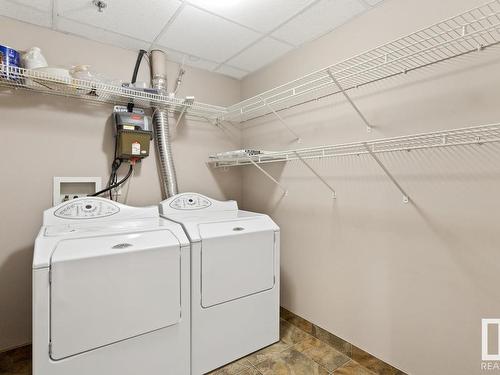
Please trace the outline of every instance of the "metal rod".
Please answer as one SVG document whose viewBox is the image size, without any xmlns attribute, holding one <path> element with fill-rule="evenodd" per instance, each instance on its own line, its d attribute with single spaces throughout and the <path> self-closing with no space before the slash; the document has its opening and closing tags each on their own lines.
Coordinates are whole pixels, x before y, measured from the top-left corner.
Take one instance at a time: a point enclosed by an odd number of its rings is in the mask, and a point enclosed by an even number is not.
<svg viewBox="0 0 500 375">
<path fill-rule="evenodd" d="M 365 146 L 369 154 L 384 172 L 387 176 L 402 194 L 403 196 L 403 202 L 408 204 L 410 200 L 409 196 L 397 181 L 394 177 L 380 160 L 373 152 L 368 145 L 369 144 L 365 144 Z"/>
<path fill-rule="evenodd" d="M 266 105 L 278 119 L 287 130 L 297 138 L 295 140 L 299 143 L 301 143 L 301 139 L 299 135 L 293 130 L 292 130 L 283 118 L 275 111 L 273 107 L 266 102 L 266 101 L 261 98 L 262 102 Z"/>
<path fill-rule="evenodd" d="M 322 176 L 317 173 L 315 169 L 300 156 L 298 152 L 295 152 L 295 154 L 300 161 L 320 180 L 332 193 L 333 195 L 333 199 L 336 199 L 337 195 L 335 190 Z"/>
<path fill-rule="evenodd" d="M 284 195 L 286 196 L 288 194 L 288 190 L 284 187 L 271 175 L 266 171 L 259 165 L 254 161 L 253 161 L 251 157 L 248 157 L 248 159 L 252 165 L 253 165 L 259 170 L 269 179 L 273 182 L 282 190 Z"/>
<path fill-rule="evenodd" d="M 327 73 L 330 77 L 335 85 L 338 87 L 341 92 L 351 105 L 353 108 L 358 114 L 365 124 L 367 129 L 367 131 L 371 131 L 372 127 L 368 121 L 346 91 L 344 89 L 338 81 L 330 70 L 331 69 L 327 69 Z"/>
<path fill-rule="evenodd" d="M 189 106 L 184 106 L 181 111 L 175 125 L 176 130 L 178 128 L 181 122 L 184 115 L 185 114 L 188 107 Z"/>
</svg>

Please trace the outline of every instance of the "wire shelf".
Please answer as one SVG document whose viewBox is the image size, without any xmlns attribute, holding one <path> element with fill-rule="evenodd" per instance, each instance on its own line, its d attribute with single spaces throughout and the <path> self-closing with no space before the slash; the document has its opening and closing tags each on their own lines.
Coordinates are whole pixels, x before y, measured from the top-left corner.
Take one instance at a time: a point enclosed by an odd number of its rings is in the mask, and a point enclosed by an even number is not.
<svg viewBox="0 0 500 375">
<path fill-rule="evenodd" d="M 418 150 L 445 147 L 469 145 L 481 145 L 494 142 L 500 142 L 500 123 L 451 130 L 434 132 L 361 142 L 350 143 L 280 151 L 262 151 L 258 154 L 251 154 L 257 151 L 246 151 L 236 156 L 232 153 L 224 153 L 209 157 L 209 163 L 217 167 L 232 167 L 246 165 L 260 164 L 298 160 L 330 158 L 354 155 L 373 154 Z"/>
<path fill-rule="evenodd" d="M 274 111 L 279 111 L 339 93 L 340 89 L 334 82 L 333 76 L 345 91 L 425 67 L 495 45 L 500 42 L 500 0 L 495 0 L 451 18 L 336 64 L 327 67 L 243 101 L 228 108 L 227 113 L 222 118 L 229 121 L 243 122 L 270 114 Z"/>
<path fill-rule="evenodd" d="M 500 0 L 493 0 L 481 6 L 341 62 L 327 67 L 228 107 L 217 106 L 198 102 L 191 103 L 189 100 L 151 93 L 100 82 L 60 77 L 44 72 L 0 65 L 0 86 L 11 88 L 20 88 L 47 94 L 66 96 L 94 102 L 100 102 L 125 105 L 132 100 L 139 106 L 165 108 L 172 111 L 206 119 L 213 122 L 225 120 L 233 122 L 243 122 L 339 93 L 355 88 L 477 51 L 500 43 Z"/>
<path fill-rule="evenodd" d="M 187 100 L 133 89 L 95 81 L 62 77 L 41 71 L 18 68 L 0 64 L 0 86 L 15 89 L 19 88 L 49 94 L 76 98 L 87 101 L 126 105 L 132 100 L 137 105 L 143 107 L 156 107 L 166 109 L 170 111 L 184 113 L 191 116 L 204 118 L 211 121 L 215 121 L 226 113 L 226 108 L 197 102 L 191 103 Z"/>
</svg>

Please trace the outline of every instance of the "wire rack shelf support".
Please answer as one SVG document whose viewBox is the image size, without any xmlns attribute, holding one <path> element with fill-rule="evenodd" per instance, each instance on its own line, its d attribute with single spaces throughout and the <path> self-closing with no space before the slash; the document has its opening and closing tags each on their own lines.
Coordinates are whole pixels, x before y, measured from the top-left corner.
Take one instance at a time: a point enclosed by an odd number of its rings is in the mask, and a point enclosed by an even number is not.
<svg viewBox="0 0 500 375">
<path fill-rule="evenodd" d="M 259 94 L 227 108 L 227 112 L 221 115 L 226 119 L 244 122 L 318 100 L 330 96 L 344 93 L 356 88 L 392 77 L 406 74 L 412 71 L 480 51 L 500 43 L 500 0 L 494 0 L 487 3 L 375 48 L 333 65 L 324 68 Z M 332 85 L 332 75 L 340 85 Z"/>
<path fill-rule="evenodd" d="M 245 153 L 236 157 L 230 153 L 222 153 L 210 157 L 208 163 L 217 168 L 225 168 L 252 165 L 263 171 L 260 164 L 281 163 L 297 160 L 303 162 L 336 196 L 334 188 L 305 160 L 316 160 L 352 156 L 368 155 L 374 160 L 401 193 L 406 204 L 410 202 L 410 196 L 399 183 L 379 158 L 379 154 L 417 150 L 424 150 L 442 148 L 470 146 L 470 145 L 481 146 L 489 143 L 500 142 L 500 123 L 491 124 L 417 134 L 369 141 L 357 142 L 334 145 L 329 145 L 280 151 L 260 151 L 256 154 Z M 285 191 L 278 181 L 264 171 L 271 179 Z"/>
</svg>

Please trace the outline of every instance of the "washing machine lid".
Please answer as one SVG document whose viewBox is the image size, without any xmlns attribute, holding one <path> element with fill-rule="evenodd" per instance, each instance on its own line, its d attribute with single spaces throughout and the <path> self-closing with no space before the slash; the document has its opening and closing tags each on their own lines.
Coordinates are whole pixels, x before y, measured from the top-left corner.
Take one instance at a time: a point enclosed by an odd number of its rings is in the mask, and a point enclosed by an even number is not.
<svg viewBox="0 0 500 375">
<path fill-rule="evenodd" d="M 159 229 L 169 229 L 183 246 L 189 246 L 189 241 L 181 226 L 171 221 L 160 218 L 157 206 L 143 207 L 130 207 L 107 199 L 90 197 L 91 198 L 81 198 L 70 201 L 44 211 L 44 223 L 36 239 L 33 261 L 33 268 L 44 268 L 49 267 L 51 256 L 59 242 L 64 239 L 99 236 L 103 236 L 116 233 L 138 232 Z"/>
<path fill-rule="evenodd" d="M 52 359 L 58 360 L 76 355 L 164 328 L 179 323 L 181 316 L 180 279 L 181 245 L 176 237 L 169 229 L 81 238 L 71 238 L 60 241 L 52 255 L 50 268 L 50 354 Z"/>
<path fill-rule="evenodd" d="M 80 198 L 68 201 L 44 211 L 43 220 L 43 226 L 83 222 L 104 223 L 111 220 L 126 220 L 144 218 L 152 218 L 160 216 L 159 215 L 157 206 L 139 207 L 133 207 L 118 203 L 107 199 L 96 197 L 88 197 L 84 198 Z"/>
</svg>

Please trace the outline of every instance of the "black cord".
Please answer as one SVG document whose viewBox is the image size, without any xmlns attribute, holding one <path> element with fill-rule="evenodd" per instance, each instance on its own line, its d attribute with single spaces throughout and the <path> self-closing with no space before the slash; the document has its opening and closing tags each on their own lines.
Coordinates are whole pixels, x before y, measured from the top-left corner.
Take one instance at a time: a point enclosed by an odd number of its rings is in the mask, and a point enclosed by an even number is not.
<svg viewBox="0 0 500 375">
<path fill-rule="evenodd" d="M 114 185 L 117 181 L 117 173 L 122 163 L 121 159 L 115 157 L 115 158 L 112 163 L 110 176 L 108 180 L 107 187 Z M 112 192 L 110 189 L 109 193 L 110 199 L 113 200 Z"/>
<path fill-rule="evenodd" d="M 141 49 L 139 52 L 134 69 L 132 77 L 131 84 L 135 84 L 137 79 L 138 71 L 144 55 L 147 54 L 147 51 Z M 132 100 L 131 102 L 129 102 L 127 106 L 128 112 L 133 112 L 134 104 Z"/>
<path fill-rule="evenodd" d="M 130 164 L 129 170 L 126 176 L 121 180 L 115 183 L 100 191 L 90 195 L 91 196 L 98 196 L 109 191 L 118 187 L 124 183 L 129 179 L 132 174 L 133 170 L 133 166 L 134 165 Z"/>
<path fill-rule="evenodd" d="M 114 141 L 114 158 L 111 167 L 110 178 L 109 176 L 108 182 L 106 186 L 108 187 L 116 183 L 117 181 L 117 173 L 122 163 L 122 161 L 118 158 L 117 157 L 117 141 L 116 136 L 115 134 Z M 112 190 L 109 191 L 109 196 L 110 200 L 113 200 Z"/>
<path fill-rule="evenodd" d="M 132 84 L 136 83 L 138 72 L 143 56 L 148 52 L 146 51 L 141 49 L 139 52 L 136 62 L 135 68 L 134 69 L 132 78 L 131 82 Z"/>
</svg>

